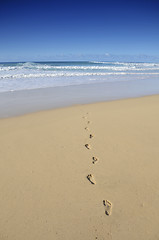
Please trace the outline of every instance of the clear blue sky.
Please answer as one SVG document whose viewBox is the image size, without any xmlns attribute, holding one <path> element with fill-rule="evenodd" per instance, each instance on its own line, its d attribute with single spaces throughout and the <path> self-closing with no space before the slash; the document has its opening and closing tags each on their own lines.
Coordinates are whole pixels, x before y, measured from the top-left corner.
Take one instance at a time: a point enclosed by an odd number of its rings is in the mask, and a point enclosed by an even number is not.
<svg viewBox="0 0 159 240">
<path fill-rule="evenodd" d="M 159 59 L 159 0 L 147 0 L 141 1 L 131 0 L 124 1 L 120 0 L 116 1 L 111 0 L 81 1 L 53 1 L 45 0 L 41 1 L 19 0 L 3 0 L 0 5 L 0 61 L 12 61 L 57 60 L 86 60 L 91 58 L 101 60 L 110 60 L 113 58 L 125 58 L 129 59 L 144 58 L 149 60 L 149 55 L 153 59 Z"/>
</svg>

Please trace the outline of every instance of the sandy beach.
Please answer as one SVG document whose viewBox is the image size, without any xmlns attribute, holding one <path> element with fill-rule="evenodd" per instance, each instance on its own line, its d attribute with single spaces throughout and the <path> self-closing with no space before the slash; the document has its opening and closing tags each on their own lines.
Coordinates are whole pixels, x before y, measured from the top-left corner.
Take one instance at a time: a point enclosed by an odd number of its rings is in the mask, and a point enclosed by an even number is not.
<svg viewBox="0 0 159 240">
<path fill-rule="evenodd" d="M 12 118 L 0 119 L 0 240 L 7 240 L 82 240 L 105 240 L 109 239 L 118 240 L 142 240 L 159 238 L 159 173 L 159 95 L 83 105 L 78 105 L 71 107 L 40 112 Z"/>
</svg>

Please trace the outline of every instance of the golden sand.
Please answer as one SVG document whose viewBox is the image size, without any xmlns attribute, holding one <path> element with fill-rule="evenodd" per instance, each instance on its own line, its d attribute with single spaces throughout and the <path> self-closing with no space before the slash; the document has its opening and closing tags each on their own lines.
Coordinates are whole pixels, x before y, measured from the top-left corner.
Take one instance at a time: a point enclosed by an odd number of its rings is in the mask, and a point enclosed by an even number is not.
<svg viewBox="0 0 159 240">
<path fill-rule="evenodd" d="M 110 239 L 117 240 L 135 240 L 159 239 L 159 129 L 159 96 L 148 97 L 77 106 L 67 108 L 41 112 L 19 117 L 0 120 L 0 240 L 91 240 L 95 239 L 104 240 Z"/>
</svg>

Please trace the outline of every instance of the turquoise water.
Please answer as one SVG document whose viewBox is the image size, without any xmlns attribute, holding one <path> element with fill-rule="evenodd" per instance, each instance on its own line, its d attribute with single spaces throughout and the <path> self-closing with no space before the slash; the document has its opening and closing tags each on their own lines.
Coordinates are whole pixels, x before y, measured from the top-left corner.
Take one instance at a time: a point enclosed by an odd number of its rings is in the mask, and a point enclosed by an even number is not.
<svg viewBox="0 0 159 240">
<path fill-rule="evenodd" d="M 145 80 L 159 80 L 159 63 L 135 63 L 113 62 L 26 62 L 22 63 L 18 62 L 19 63 L 0 63 L 0 92 L 19 91 L 19 90 L 36 89 L 55 87 L 69 86 L 86 84 L 101 83 L 111 83 L 128 81 Z"/>
</svg>

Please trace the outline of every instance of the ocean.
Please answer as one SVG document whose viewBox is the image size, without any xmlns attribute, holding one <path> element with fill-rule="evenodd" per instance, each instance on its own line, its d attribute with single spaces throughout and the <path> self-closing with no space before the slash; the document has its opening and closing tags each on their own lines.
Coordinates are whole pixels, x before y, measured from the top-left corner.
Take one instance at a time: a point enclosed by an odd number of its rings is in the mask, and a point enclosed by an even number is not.
<svg viewBox="0 0 159 240">
<path fill-rule="evenodd" d="M 126 98 L 139 97 L 149 95 L 159 94 L 159 63 L 150 63 L 106 62 L 97 62 L 94 61 L 90 62 L 36 62 L 0 63 L 0 118 L 16 116 L 28 113 L 62 107 L 70 106 L 76 104 L 84 104 L 105 101 L 109 101 Z"/>
<path fill-rule="evenodd" d="M 159 80 L 159 63 L 144 63 L 112 62 L 97 62 L 94 61 L 90 62 L 28 62 L 6 63 L 0 63 L 0 92 L 5 92 L 25 90 L 32 89 L 38 89 L 54 87 L 60 87 L 78 85 L 97 83 L 113 83 L 118 82 L 143 80 L 143 87 L 144 85 L 144 80 Z"/>
</svg>

